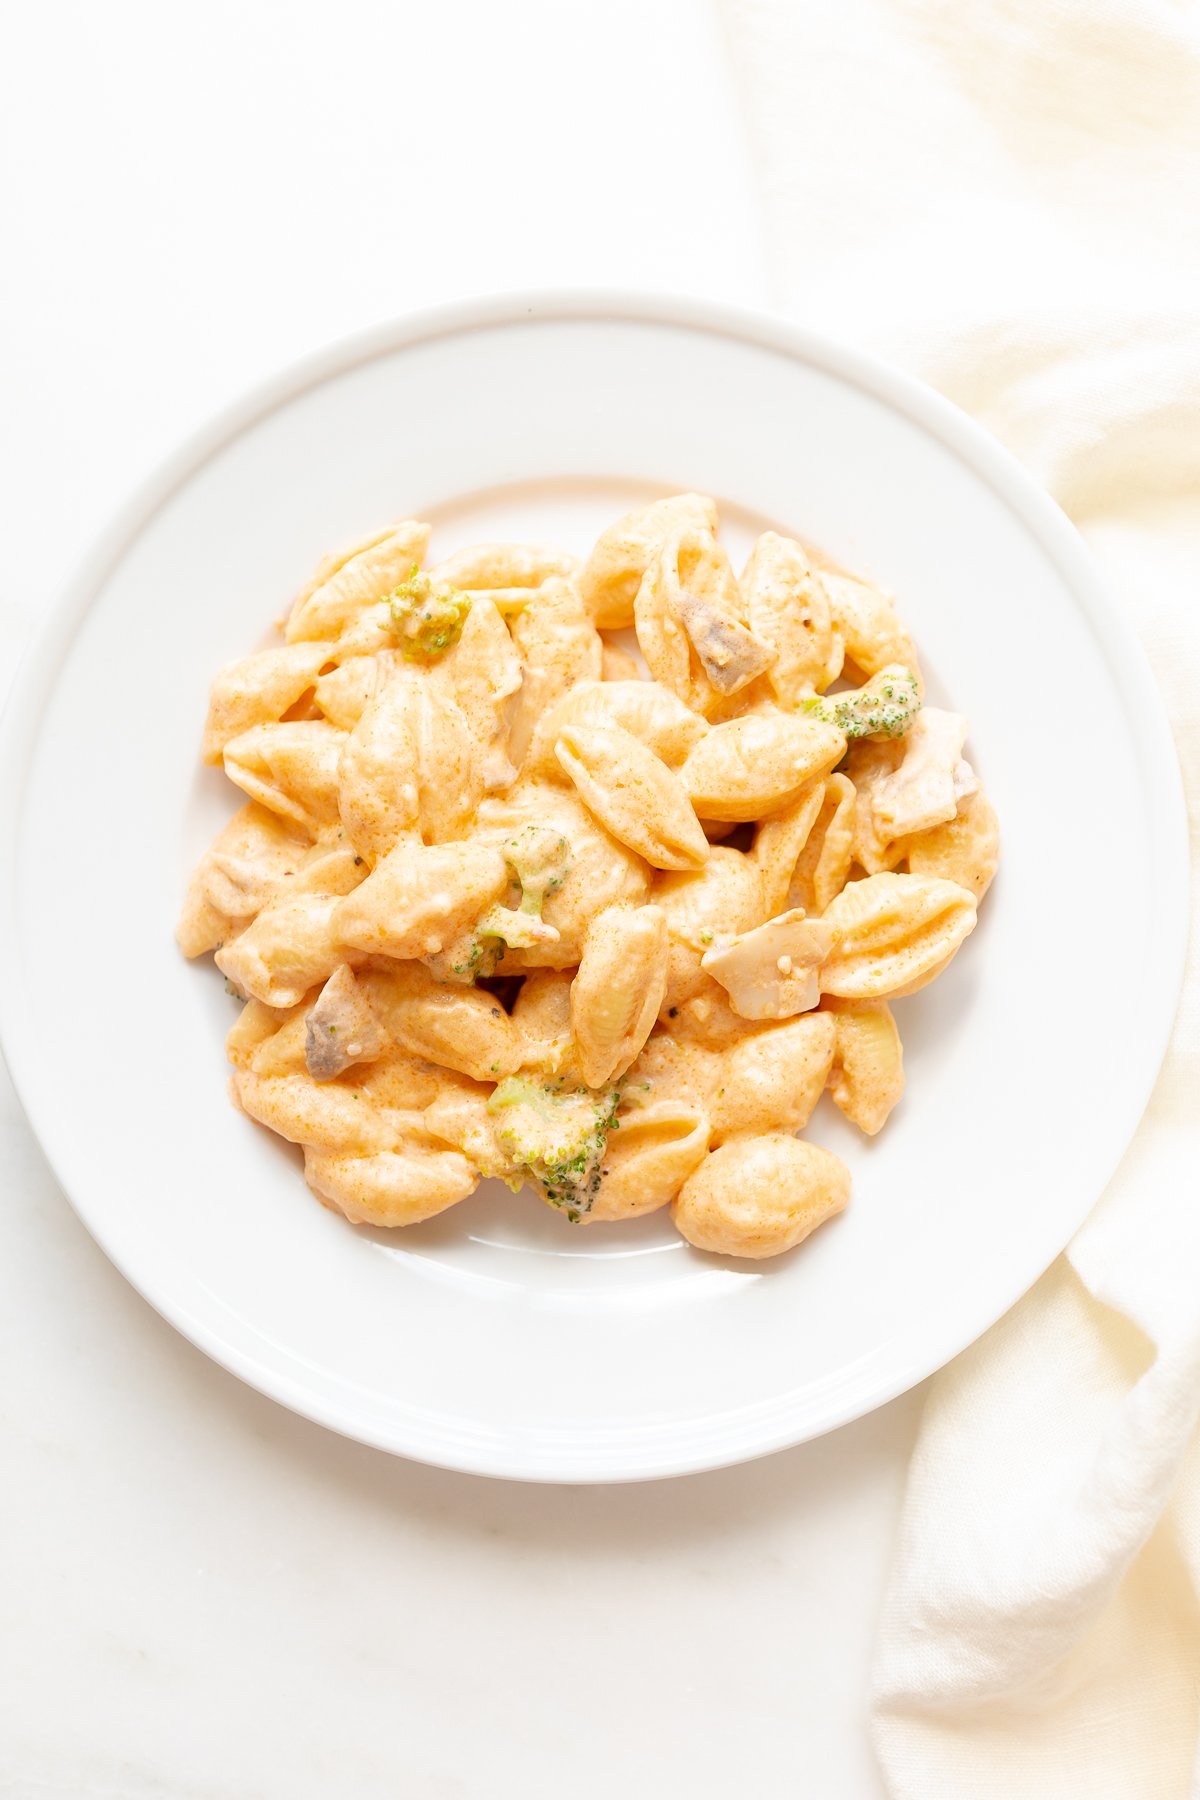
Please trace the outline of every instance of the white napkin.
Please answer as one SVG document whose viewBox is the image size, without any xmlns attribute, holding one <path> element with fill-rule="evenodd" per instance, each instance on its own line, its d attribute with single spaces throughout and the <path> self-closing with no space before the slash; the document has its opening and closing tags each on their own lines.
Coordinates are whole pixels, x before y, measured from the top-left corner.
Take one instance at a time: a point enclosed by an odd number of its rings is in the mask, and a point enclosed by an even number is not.
<svg viewBox="0 0 1200 1800">
<path fill-rule="evenodd" d="M 1076 520 L 1141 634 L 1173 721 L 1194 818 L 1200 783 L 1200 10 L 1172 0 L 723 0 L 724 16 L 761 180 L 778 299 L 806 323 L 875 349 L 921 374 L 1006 441 Z M 1007 1317 L 932 1383 L 911 1470 L 900 1539 L 878 1647 L 874 1728 L 887 1782 L 898 1800 L 1172 1800 L 1193 1791 L 1200 1676 L 1200 1007 L 1193 966 L 1170 1052 L 1139 1135 L 1103 1201 L 1064 1257 Z M 1097 865 L 1119 926 L 1120 825 L 1097 848 Z M 1069 1023 L 1053 1024 L 1053 996 L 1035 996 L 1050 1056 L 1070 1054 Z"/>
</svg>

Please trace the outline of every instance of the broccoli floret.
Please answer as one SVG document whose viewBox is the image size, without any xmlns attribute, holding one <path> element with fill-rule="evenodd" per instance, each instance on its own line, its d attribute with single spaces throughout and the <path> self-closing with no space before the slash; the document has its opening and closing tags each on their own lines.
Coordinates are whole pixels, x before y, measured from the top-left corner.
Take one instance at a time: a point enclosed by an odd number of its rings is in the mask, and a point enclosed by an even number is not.
<svg viewBox="0 0 1200 1800">
<path fill-rule="evenodd" d="M 407 660 L 428 660 L 442 655 L 458 641 L 471 603 L 469 597 L 448 586 L 437 586 L 414 564 L 409 577 L 389 595 L 392 627 L 401 639 L 401 653 Z"/>
<path fill-rule="evenodd" d="M 541 910 L 546 898 L 561 886 L 571 861 L 569 841 L 555 828 L 532 824 L 501 846 L 514 884 L 522 890 L 517 907 L 496 904 L 489 908 L 469 931 L 452 946 L 449 978 L 473 982 L 494 973 L 505 948 L 525 948 L 558 941 L 558 929 L 542 921 Z"/>
<path fill-rule="evenodd" d="M 527 908 L 514 909 L 497 904 L 488 909 L 478 922 L 477 933 L 480 938 L 496 940 L 498 945 L 516 948 L 557 941 L 559 934 L 555 928 L 544 923 L 537 912 Z"/>
<path fill-rule="evenodd" d="M 504 949 L 503 942 L 499 936 L 484 937 L 477 931 L 463 936 L 450 947 L 453 957 L 450 967 L 453 976 L 462 978 L 469 984 L 473 984 L 479 979 L 493 975 Z"/>
<path fill-rule="evenodd" d="M 514 878 L 522 889 L 521 911 L 540 915 L 545 899 L 562 885 L 570 866 L 571 854 L 568 839 L 553 826 L 529 824 L 503 846 L 503 853 Z"/>
<path fill-rule="evenodd" d="M 497 1134 L 509 1155 L 529 1172 L 549 1204 L 563 1211 L 574 1224 L 592 1209 L 600 1184 L 600 1168 L 610 1130 L 615 1129 L 619 1092 L 615 1089 L 601 1093 L 549 1084 L 526 1076 L 511 1076 L 498 1085 L 489 1101 L 489 1109 L 503 1115 Z"/>
<path fill-rule="evenodd" d="M 907 668 L 892 666 L 880 671 L 860 689 L 816 697 L 805 702 L 804 711 L 837 727 L 849 738 L 875 737 L 898 738 L 906 732 L 922 705 L 917 675 Z"/>
<path fill-rule="evenodd" d="M 518 908 L 495 904 L 481 917 L 476 928 L 471 955 L 471 967 L 490 958 L 489 974 L 498 960 L 502 947 L 523 948 L 558 941 L 559 931 L 542 920 L 541 911 L 546 897 L 562 885 L 571 858 L 568 840 L 554 828 L 531 824 L 503 846 L 503 853 L 514 880 L 520 886 L 521 896 Z"/>
</svg>

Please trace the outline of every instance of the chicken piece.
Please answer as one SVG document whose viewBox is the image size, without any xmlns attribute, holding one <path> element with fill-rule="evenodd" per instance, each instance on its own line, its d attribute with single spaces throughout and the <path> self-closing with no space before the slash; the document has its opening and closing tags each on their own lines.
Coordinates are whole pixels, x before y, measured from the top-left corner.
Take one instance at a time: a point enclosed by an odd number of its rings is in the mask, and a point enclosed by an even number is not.
<svg viewBox="0 0 1200 1800">
<path fill-rule="evenodd" d="M 930 829 L 955 818 L 960 800 L 975 792 L 979 784 L 970 766 L 961 757 L 968 726 L 965 716 L 933 708 L 924 708 L 915 718 L 904 739 L 904 756 L 898 768 L 877 783 L 872 800 L 872 811 L 879 834 L 889 840 Z"/>
<path fill-rule="evenodd" d="M 705 953 L 701 966 L 727 990 L 735 1012 L 745 1019 L 787 1018 L 816 1007 L 820 997 L 818 973 L 834 945 L 837 933 L 821 920 L 806 918 L 802 908 L 796 908 L 734 938 L 730 943 Z"/>
</svg>

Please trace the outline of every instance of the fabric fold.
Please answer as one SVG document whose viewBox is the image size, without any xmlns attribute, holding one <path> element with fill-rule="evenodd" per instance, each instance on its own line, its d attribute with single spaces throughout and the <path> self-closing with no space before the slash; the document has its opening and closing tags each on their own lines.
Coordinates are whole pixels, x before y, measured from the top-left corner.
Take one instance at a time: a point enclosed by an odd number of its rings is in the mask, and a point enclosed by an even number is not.
<svg viewBox="0 0 1200 1800">
<path fill-rule="evenodd" d="M 1140 635 L 1173 721 L 1196 844 L 1200 798 L 1200 7 L 1163 0 L 976 0 L 722 0 L 724 22 L 761 185 L 776 301 L 807 325 L 879 352 L 922 376 L 998 435 L 1075 519 Z M 1200 1021 L 1194 940 L 1185 991 L 1164 1068 L 1140 1131 L 1097 1209 L 1066 1254 L 1002 1321 L 930 1383 L 878 1642 L 873 1729 L 889 1792 L 910 1800 L 1177 1800 L 1200 1791 L 1196 1762 L 1200 1648 Z M 1048 1080 L 1070 1051 L 1070 1019 L 1055 1020 L 1052 994 L 1028 997 Z M 1096 869 L 1120 930 L 1121 828 L 1115 819 L 1111 842 L 1096 846 Z M 1120 1056 L 1120 999 L 1114 992 L 1114 1056 Z"/>
</svg>

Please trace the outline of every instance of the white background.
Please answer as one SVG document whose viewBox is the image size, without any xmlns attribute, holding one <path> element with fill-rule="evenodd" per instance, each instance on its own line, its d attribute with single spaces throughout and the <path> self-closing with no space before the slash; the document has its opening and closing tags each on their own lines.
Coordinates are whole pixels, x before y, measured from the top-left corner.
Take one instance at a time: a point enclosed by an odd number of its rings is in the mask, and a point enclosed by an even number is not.
<svg viewBox="0 0 1200 1800">
<path fill-rule="evenodd" d="M 243 1388 L 171 1332 L 104 1262 L 54 1185 L 5 1081 L 0 1096 L 0 1398 L 0 1794 L 19 1800 L 290 1800 L 669 1793 L 870 1799 L 880 1792 L 864 1731 L 870 1646 L 919 1395 L 816 1444 L 737 1470 L 635 1489 L 535 1489 L 440 1474 L 342 1442 Z M 0 676 L 105 517 L 166 449 L 241 388 L 330 337 L 446 296 L 531 284 L 628 284 L 767 302 L 755 187 L 718 17 L 709 0 L 449 0 L 164 4 L 52 2 L 10 11 L 0 57 L 4 182 L 0 223 Z M 136 970 L 81 971 L 127 1003 Z"/>
</svg>

